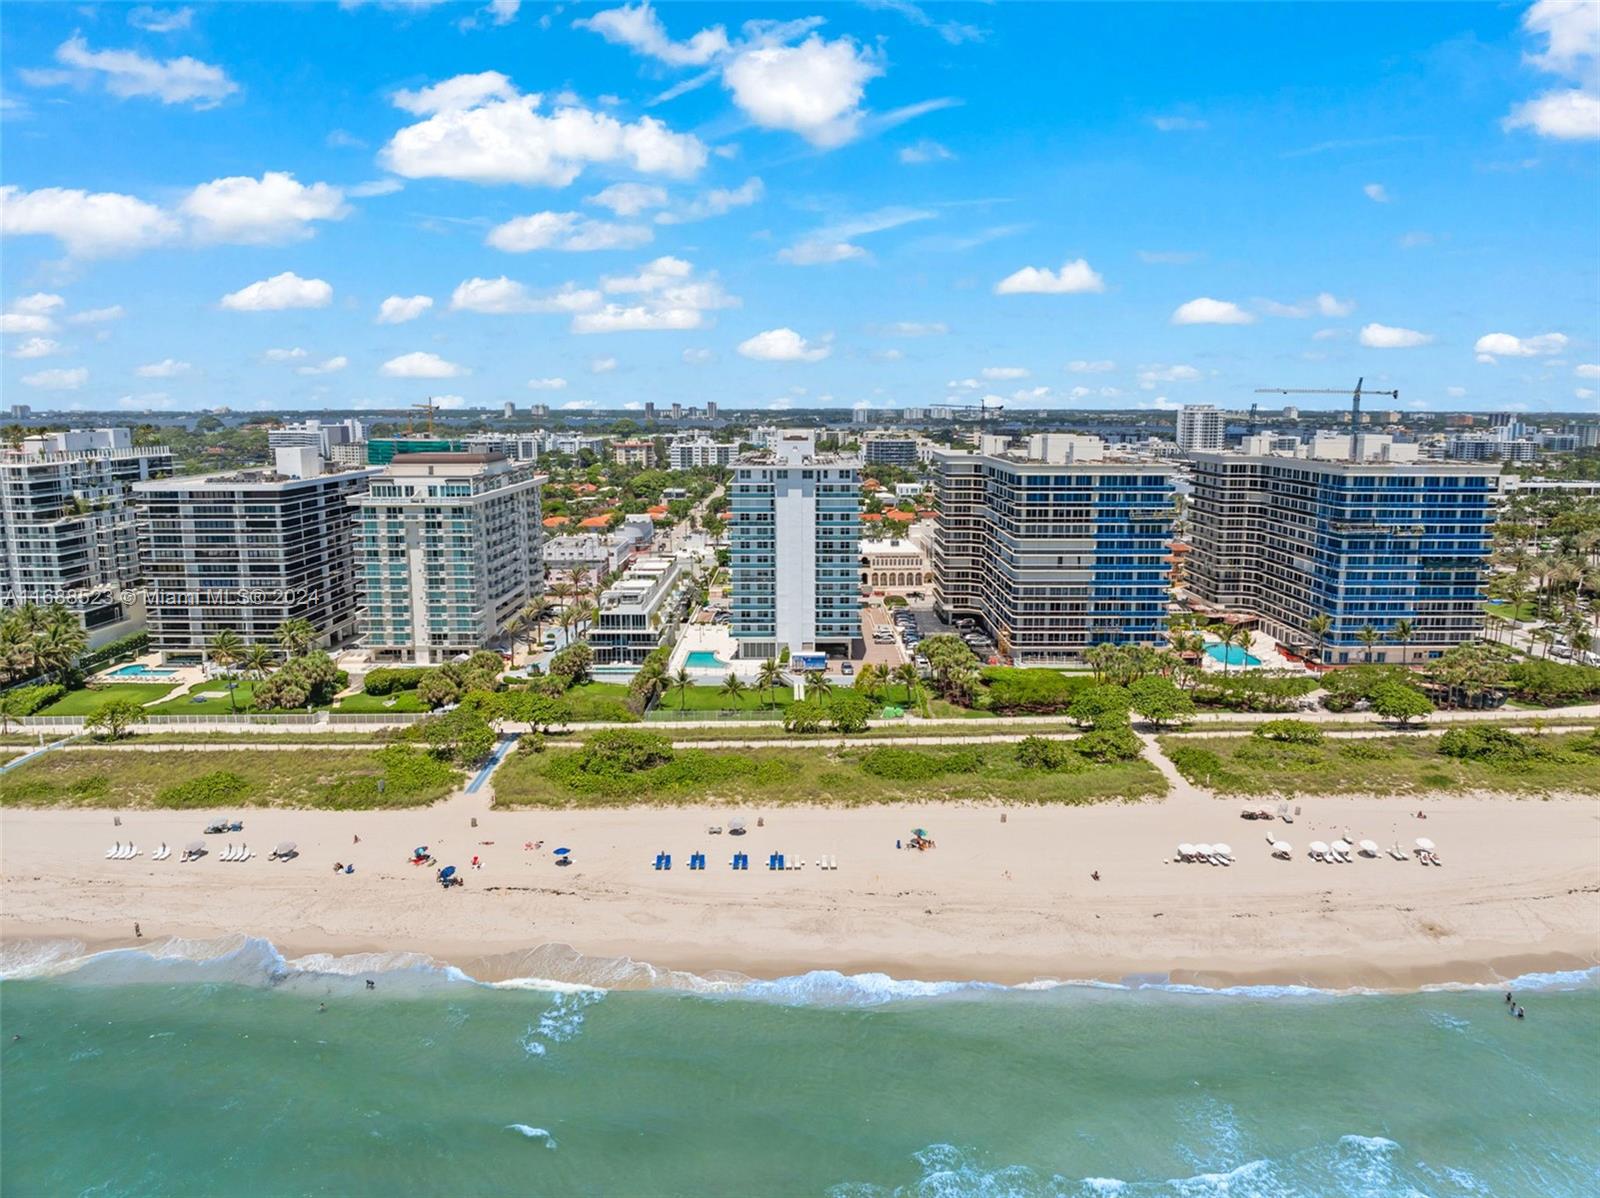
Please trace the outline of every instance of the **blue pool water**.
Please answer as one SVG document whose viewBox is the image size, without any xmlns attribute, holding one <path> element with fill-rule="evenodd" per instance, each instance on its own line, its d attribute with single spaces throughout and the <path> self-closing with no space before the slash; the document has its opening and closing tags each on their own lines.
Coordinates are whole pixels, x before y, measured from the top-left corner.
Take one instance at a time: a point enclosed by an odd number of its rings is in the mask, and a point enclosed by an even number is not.
<svg viewBox="0 0 1600 1198">
<path fill-rule="evenodd" d="M 692 651 L 687 656 L 685 663 L 689 669 L 711 669 L 726 668 L 728 663 L 721 660 L 711 651 Z"/>
<path fill-rule="evenodd" d="M 1239 646 L 1223 646 L 1217 643 L 1207 644 L 1205 651 L 1207 655 L 1217 662 L 1235 666 L 1258 666 L 1262 661 Z"/>
<path fill-rule="evenodd" d="M 109 676 L 119 678 L 166 678 L 174 675 L 178 672 L 173 669 L 158 669 L 147 667 L 141 664 L 132 664 L 120 668 L 111 672 Z"/>
</svg>

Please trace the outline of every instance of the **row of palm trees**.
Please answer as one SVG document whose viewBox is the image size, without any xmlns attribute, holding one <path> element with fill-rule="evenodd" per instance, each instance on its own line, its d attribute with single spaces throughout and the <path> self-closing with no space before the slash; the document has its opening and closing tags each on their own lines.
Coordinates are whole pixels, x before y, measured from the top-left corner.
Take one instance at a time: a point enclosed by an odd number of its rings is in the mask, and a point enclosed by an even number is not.
<svg viewBox="0 0 1600 1198">
<path fill-rule="evenodd" d="M 875 701 L 881 698 L 892 698 L 891 689 L 895 684 L 903 687 L 907 706 L 913 701 L 920 678 L 917 668 L 909 662 L 894 668 L 867 662 L 857 673 L 854 688 Z M 728 700 L 727 706 L 738 708 L 746 694 L 759 693 L 764 707 L 773 707 L 773 693 L 787 682 L 785 670 L 777 659 L 769 658 L 763 662 L 753 683 L 746 682 L 734 672 L 729 672 L 719 688 L 719 695 Z M 664 679 L 663 688 L 678 695 L 680 710 L 685 710 L 688 691 L 697 684 L 688 668 L 681 667 L 676 673 Z M 832 691 L 834 685 L 822 670 L 805 672 L 806 692 L 809 696 L 824 697 Z"/>
<path fill-rule="evenodd" d="M 88 637 L 77 615 L 63 604 L 24 603 L 0 615 L 0 681 L 11 681 L 42 675 L 62 674 L 70 671 L 88 647 Z"/>
</svg>

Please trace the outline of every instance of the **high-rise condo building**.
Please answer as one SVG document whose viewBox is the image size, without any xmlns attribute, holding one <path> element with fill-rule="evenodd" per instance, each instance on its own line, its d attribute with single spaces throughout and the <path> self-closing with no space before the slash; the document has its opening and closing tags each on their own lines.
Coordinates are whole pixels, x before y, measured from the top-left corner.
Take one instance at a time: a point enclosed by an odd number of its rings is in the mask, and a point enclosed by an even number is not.
<svg viewBox="0 0 1600 1198">
<path fill-rule="evenodd" d="M 733 442 L 717 442 L 708 437 L 702 435 L 675 439 L 668 447 L 669 465 L 674 470 L 684 470 L 701 467 L 730 465 L 738 453 L 738 445 Z"/>
<path fill-rule="evenodd" d="M 0 449 L 0 611 L 27 603 L 66 605 L 80 617 L 93 647 L 136 631 L 143 616 L 142 598 L 132 586 L 139 578 L 138 543 L 132 492 L 133 484 L 172 473 L 173 456 L 165 446 L 134 446 L 127 427 L 40 434 L 24 438 L 19 449 Z"/>
<path fill-rule="evenodd" d="M 940 508 L 934 544 L 935 610 L 946 619 L 970 617 L 980 622 L 1002 652 L 1025 664 L 1080 660 L 1091 646 L 1104 643 L 1162 644 L 1170 594 L 1167 548 L 1173 517 L 1173 466 L 1147 459 L 1109 457 L 1097 438 L 1045 433 L 1031 438 L 1027 450 L 998 453 L 935 452 L 932 457 Z"/>
<path fill-rule="evenodd" d="M 742 658 L 765 659 L 789 652 L 848 652 L 860 632 L 858 558 L 860 527 L 860 460 L 850 456 L 818 453 L 814 430 L 787 430 L 771 439 L 773 448 L 736 459 L 730 492 L 732 509 L 729 530 L 733 595 L 730 626 Z"/>
<path fill-rule="evenodd" d="M 305 619 L 315 629 L 320 644 L 333 648 L 349 642 L 355 632 L 356 590 L 350 547 L 353 522 L 347 500 L 365 490 L 376 468 L 329 468 L 314 447 L 278 448 L 273 468 L 189 476 L 135 484 L 134 492 L 139 504 L 139 554 L 146 582 L 147 622 L 151 647 L 167 658 L 195 658 L 226 628 L 246 644 L 277 646 L 276 631 L 286 620 Z"/>
<path fill-rule="evenodd" d="M 398 456 L 372 482 L 369 490 L 350 499 L 357 513 L 355 554 L 361 601 L 359 617 L 361 640 L 374 659 L 436 664 L 483 647 L 498 639 L 519 609 L 542 594 L 543 576 L 540 491 L 543 480 L 532 466 L 492 453 L 411 453 Z"/>
<path fill-rule="evenodd" d="M 899 434 L 875 432 L 865 434 L 862 439 L 863 458 L 868 465 L 886 464 L 904 468 L 914 468 L 917 463 L 917 444 L 915 438 Z"/>
<path fill-rule="evenodd" d="M 1195 455 L 1188 519 L 1187 593 L 1214 608 L 1256 615 L 1260 629 L 1297 654 L 1328 664 L 1423 661 L 1482 632 L 1485 579 L 1498 466 L 1410 461 L 1346 461 L 1275 455 L 1219 453 Z M 1369 648 L 1361 638 L 1368 625 L 1384 638 Z M 1394 631 L 1399 621 L 1409 621 L 1410 635 L 1398 641 Z M 1320 636 L 1313 623 L 1325 615 L 1332 625 Z"/>
<path fill-rule="evenodd" d="M 1197 452 L 1219 451 L 1225 447 L 1225 416 L 1215 406 L 1207 404 L 1187 404 L 1182 406 L 1177 416 L 1176 440 L 1180 450 L 1186 453 Z"/>
</svg>

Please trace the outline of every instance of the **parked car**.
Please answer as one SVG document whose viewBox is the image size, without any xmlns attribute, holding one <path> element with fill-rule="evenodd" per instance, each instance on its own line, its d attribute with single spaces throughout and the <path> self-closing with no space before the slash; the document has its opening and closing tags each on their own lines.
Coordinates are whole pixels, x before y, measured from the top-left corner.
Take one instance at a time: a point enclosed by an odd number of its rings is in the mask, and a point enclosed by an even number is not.
<svg viewBox="0 0 1600 1198">
<path fill-rule="evenodd" d="M 850 675 L 854 673 L 853 664 L 847 661 L 841 664 L 841 673 L 845 675 Z"/>
</svg>

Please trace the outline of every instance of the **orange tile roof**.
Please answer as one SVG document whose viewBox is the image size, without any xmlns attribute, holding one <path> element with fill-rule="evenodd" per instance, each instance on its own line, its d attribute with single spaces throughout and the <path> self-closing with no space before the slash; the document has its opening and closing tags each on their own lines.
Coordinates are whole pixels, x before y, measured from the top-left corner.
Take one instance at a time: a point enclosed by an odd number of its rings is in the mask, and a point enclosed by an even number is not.
<svg viewBox="0 0 1600 1198">
<path fill-rule="evenodd" d="M 864 522 L 881 522 L 884 518 L 881 514 L 875 513 L 863 513 L 860 519 Z"/>
<path fill-rule="evenodd" d="M 608 527 L 610 523 L 609 515 L 599 515 L 587 517 L 580 521 L 580 527 L 588 529 L 604 529 Z"/>
<path fill-rule="evenodd" d="M 668 506 L 664 504 L 651 506 L 647 509 L 647 513 L 653 516 L 660 515 L 666 515 L 669 511 Z"/>
<path fill-rule="evenodd" d="M 862 485 L 867 488 L 877 488 L 881 486 L 880 481 L 874 478 L 869 478 L 864 481 Z"/>
<path fill-rule="evenodd" d="M 885 518 L 890 520 L 910 522 L 913 518 L 915 513 L 896 508 L 886 509 L 884 513 Z"/>
<path fill-rule="evenodd" d="M 564 515 L 555 515 L 543 519 L 543 526 L 549 528 L 560 527 L 570 523 L 570 518 Z"/>
</svg>

